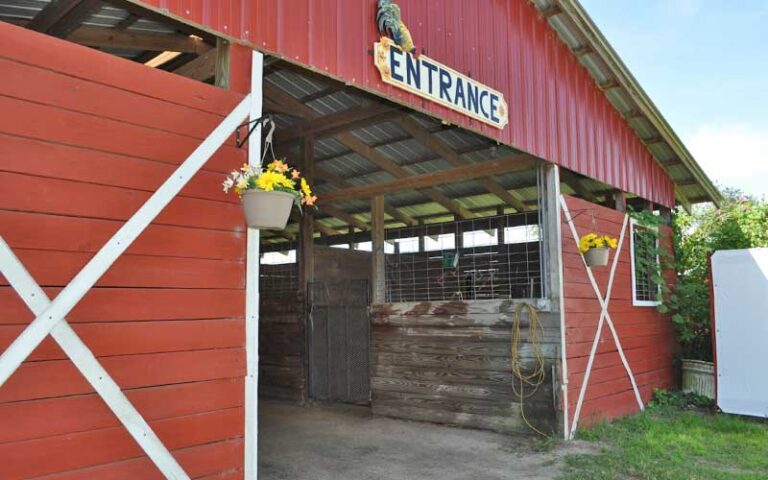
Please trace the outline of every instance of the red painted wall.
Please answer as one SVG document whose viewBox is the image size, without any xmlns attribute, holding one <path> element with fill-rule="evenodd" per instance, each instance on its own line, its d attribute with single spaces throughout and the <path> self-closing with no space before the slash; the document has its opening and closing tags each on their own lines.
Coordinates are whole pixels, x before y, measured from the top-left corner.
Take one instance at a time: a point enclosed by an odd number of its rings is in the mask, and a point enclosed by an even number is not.
<svg viewBox="0 0 768 480">
<path fill-rule="evenodd" d="M 405 22 L 412 32 L 416 45 L 431 57 L 504 93 L 510 109 L 510 124 L 503 130 L 498 130 L 382 82 L 373 62 L 372 47 L 378 36 L 374 20 L 377 0 L 143 0 L 145 4 L 164 9 L 188 22 L 199 24 L 248 43 L 259 50 L 278 55 L 361 88 L 369 90 L 435 116 L 465 127 L 631 193 L 670 207 L 675 204 L 673 183 L 632 130 L 615 110 L 586 71 L 528 0 L 399 0 Z"/>
<path fill-rule="evenodd" d="M 0 22 L 0 219 L 0 233 L 51 297 L 55 295 L 242 98 L 241 94 L 229 92 Z M 245 161 L 245 153 L 229 143 L 219 152 L 114 265 L 67 318 L 190 475 L 196 478 L 237 471 L 242 466 L 244 347 L 244 225 L 237 200 L 223 196 L 219 186 L 223 172 Z M 0 479 L 9 480 L 49 475 L 57 479 L 154 479 L 161 475 L 50 337 L 41 345 L 0 390 Z M 6 348 L 33 317 L 0 275 L 0 351 Z"/>
<path fill-rule="evenodd" d="M 628 225 L 615 276 L 609 311 L 619 336 L 623 350 L 637 382 L 644 404 L 650 400 L 654 388 L 671 388 L 676 382 L 673 365 L 676 350 L 673 325 L 668 317 L 659 313 L 655 307 L 636 307 L 632 305 L 632 290 L 630 246 L 630 231 Z M 593 341 L 596 333 L 601 309 L 563 212 L 562 225 L 566 342 L 569 388 L 568 392 L 571 421 L 575 410 Z M 612 419 L 637 412 L 639 408 L 628 376 L 623 366 L 609 328 L 605 323 L 595 358 L 579 422 L 580 426 L 590 425 L 601 419 Z M 579 236 L 592 232 L 619 237 L 624 217 L 623 213 L 571 197 L 565 196 Z M 592 269 L 602 294 L 606 294 L 611 263 L 605 267 L 596 267 Z"/>
</svg>

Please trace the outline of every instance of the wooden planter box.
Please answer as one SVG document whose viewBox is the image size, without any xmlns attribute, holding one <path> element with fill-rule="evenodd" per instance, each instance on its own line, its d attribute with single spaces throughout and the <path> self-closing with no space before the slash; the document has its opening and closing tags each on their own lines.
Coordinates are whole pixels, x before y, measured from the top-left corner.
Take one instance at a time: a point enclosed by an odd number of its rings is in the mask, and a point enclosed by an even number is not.
<svg viewBox="0 0 768 480">
<path fill-rule="evenodd" d="M 694 393 L 711 399 L 715 399 L 715 380 L 714 363 L 696 360 L 682 359 L 682 389 L 684 393 Z"/>
</svg>

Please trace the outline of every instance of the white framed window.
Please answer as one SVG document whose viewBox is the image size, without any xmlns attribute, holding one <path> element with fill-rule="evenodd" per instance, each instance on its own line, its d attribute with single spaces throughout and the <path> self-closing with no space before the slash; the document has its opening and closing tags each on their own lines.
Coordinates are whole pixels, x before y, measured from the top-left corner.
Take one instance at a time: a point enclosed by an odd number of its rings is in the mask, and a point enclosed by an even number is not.
<svg viewBox="0 0 768 480">
<path fill-rule="evenodd" d="M 451 233 L 446 233 L 433 236 L 424 236 L 424 249 L 426 252 L 446 250 L 454 250 L 456 247 L 455 234 Z"/>
<path fill-rule="evenodd" d="M 394 239 L 394 241 L 397 246 L 397 253 L 414 253 L 419 252 L 419 237 L 408 237 L 406 238 L 402 238 Z"/>
<path fill-rule="evenodd" d="M 263 265 L 279 265 L 296 263 L 297 259 L 297 251 L 295 249 L 287 251 L 280 251 L 266 252 L 261 255 L 260 263 Z"/>
<path fill-rule="evenodd" d="M 523 243 L 536 242 L 540 240 L 540 229 L 538 225 L 519 225 L 521 226 L 505 227 L 504 230 L 504 244 L 518 244 Z"/>
<path fill-rule="evenodd" d="M 354 245 L 354 249 L 360 251 L 372 252 L 372 241 L 368 241 L 366 242 L 355 243 Z"/>
<path fill-rule="evenodd" d="M 498 229 L 491 229 L 489 230 L 479 230 L 463 232 L 462 239 L 463 240 L 462 244 L 463 248 L 468 248 L 499 245 L 498 233 Z"/>
<path fill-rule="evenodd" d="M 648 243 L 653 249 L 658 249 L 658 240 L 655 227 L 649 227 L 638 224 L 635 219 L 631 219 L 630 226 L 630 246 L 633 306 L 657 307 L 660 303 L 658 297 L 661 291 L 659 284 L 654 281 L 654 274 L 660 262 L 659 256 L 652 252 L 653 258 L 640 258 L 641 255 L 649 255 L 649 251 L 640 245 Z M 656 268 L 652 266 L 651 262 L 655 262 Z"/>
</svg>

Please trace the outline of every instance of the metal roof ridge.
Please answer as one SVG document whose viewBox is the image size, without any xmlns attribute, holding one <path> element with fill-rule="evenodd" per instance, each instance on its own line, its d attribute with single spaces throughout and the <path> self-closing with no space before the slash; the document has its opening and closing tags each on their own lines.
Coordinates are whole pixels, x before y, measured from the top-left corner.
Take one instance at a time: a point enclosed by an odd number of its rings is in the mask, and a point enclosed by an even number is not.
<svg viewBox="0 0 768 480">
<path fill-rule="evenodd" d="M 718 206 L 722 200 L 722 194 L 707 175 L 630 71 L 610 44 L 578 0 L 554 0 L 561 12 L 571 20 L 593 49 L 594 53 L 600 57 L 632 99 L 638 106 L 643 114 L 659 132 L 664 140 L 669 146 L 698 183 L 707 193 L 712 201 Z M 656 159 L 659 164 L 666 170 L 664 163 Z"/>
</svg>

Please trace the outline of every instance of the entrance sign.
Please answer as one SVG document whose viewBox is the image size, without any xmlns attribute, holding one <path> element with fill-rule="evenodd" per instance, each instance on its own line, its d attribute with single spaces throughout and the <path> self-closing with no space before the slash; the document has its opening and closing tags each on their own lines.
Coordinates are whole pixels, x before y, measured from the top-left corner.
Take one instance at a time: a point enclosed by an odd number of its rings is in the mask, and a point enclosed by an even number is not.
<svg viewBox="0 0 768 480">
<path fill-rule="evenodd" d="M 403 50 L 387 37 L 382 37 L 380 41 L 374 44 L 374 62 L 381 75 L 382 81 L 420 96 L 499 129 L 503 129 L 508 124 L 508 107 L 503 94 L 477 82 L 470 78 L 424 55 L 417 56 Z"/>
</svg>

